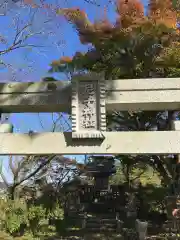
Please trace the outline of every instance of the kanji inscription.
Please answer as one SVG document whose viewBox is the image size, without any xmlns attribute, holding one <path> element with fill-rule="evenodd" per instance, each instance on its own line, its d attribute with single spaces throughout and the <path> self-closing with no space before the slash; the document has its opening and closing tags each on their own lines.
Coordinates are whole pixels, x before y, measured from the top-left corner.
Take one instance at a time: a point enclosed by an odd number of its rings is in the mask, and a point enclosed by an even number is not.
<svg viewBox="0 0 180 240">
<path fill-rule="evenodd" d="M 95 82 L 84 82 L 80 83 L 79 90 L 79 96 L 78 100 L 79 106 L 79 130 L 83 130 L 90 129 L 97 130 L 97 119 L 98 117 L 96 104 L 97 98 L 96 100 L 97 85 L 97 81 L 93 81 Z"/>
<path fill-rule="evenodd" d="M 101 132 L 106 130 L 106 125 L 105 102 L 105 85 L 104 81 L 100 80 L 80 80 L 76 79 L 72 84 L 72 138 L 103 138 L 103 134 Z"/>
</svg>

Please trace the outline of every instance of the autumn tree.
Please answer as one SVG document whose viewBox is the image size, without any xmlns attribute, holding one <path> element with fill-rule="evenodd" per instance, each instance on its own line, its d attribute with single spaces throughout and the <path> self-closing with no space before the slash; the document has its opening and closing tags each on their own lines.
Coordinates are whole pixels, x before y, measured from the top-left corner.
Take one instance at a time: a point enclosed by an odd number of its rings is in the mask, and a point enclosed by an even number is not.
<svg viewBox="0 0 180 240">
<path fill-rule="evenodd" d="M 138 0 L 117 0 L 116 6 L 116 21 L 112 24 L 106 17 L 100 21 L 90 22 L 85 12 L 79 9 L 59 9 L 57 12 L 65 17 L 76 29 L 82 44 L 89 46 L 88 52 L 77 52 L 72 58 L 68 57 L 64 57 L 58 60 L 52 61 L 50 72 L 63 72 L 72 75 L 81 72 L 104 72 L 106 80 L 122 78 L 123 79 L 147 78 L 160 77 L 164 78 L 169 77 L 180 77 L 179 31 L 178 26 L 177 11 L 172 5 L 172 1 L 168 0 L 150 0 L 147 14 L 145 14 L 143 4 Z M 149 111 L 139 111 L 135 112 L 114 112 L 107 116 L 108 130 L 125 131 L 134 131 L 169 130 L 171 122 L 179 116 L 179 112 L 173 111 L 163 111 L 159 112 Z M 148 164 L 158 171 L 163 184 L 168 185 L 171 181 L 174 175 L 174 170 L 172 166 L 177 163 L 177 156 L 150 156 L 152 155 L 140 156 L 133 156 L 134 161 Z M 128 155 L 126 157 L 128 162 Z"/>
</svg>

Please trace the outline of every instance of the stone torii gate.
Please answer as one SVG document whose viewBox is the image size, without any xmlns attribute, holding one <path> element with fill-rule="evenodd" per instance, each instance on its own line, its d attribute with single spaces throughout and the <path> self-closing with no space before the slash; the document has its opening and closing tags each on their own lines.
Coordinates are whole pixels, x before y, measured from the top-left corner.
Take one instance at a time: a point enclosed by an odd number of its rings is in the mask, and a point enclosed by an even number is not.
<svg viewBox="0 0 180 240">
<path fill-rule="evenodd" d="M 63 81 L 52 82 L 4 83 L 0 83 L 0 109 L 4 112 L 59 112 L 72 113 L 72 132 L 40 133 L 27 134 L 11 133 L 0 133 L 0 155 L 9 155 L 7 154 L 17 155 L 72 154 L 70 155 L 79 154 L 180 154 L 180 124 L 177 120 L 173 124 L 173 131 L 111 132 L 106 132 L 106 112 L 114 111 L 139 110 L 152 110 L 156 111 L 163 110 L 180 110 L 180 78 L 147 79 L 113 80 L 105 81 L 101 75 L 93 75 L 77 76 L 73 79 L 72 83 Z"/>
</svg>

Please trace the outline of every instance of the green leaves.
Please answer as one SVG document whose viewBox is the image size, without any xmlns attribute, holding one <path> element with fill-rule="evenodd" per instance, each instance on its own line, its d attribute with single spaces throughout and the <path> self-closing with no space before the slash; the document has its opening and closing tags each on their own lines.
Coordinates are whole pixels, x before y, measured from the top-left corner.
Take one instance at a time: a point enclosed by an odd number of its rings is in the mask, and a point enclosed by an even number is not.
<svg viewBox="0 0 180 240">
<path fill-rule="evenodd" d="M 180 0 L 172 0 L 172 3 L 174 8 L 179 10 L 180 4 Z"/>
<path fill-rule="evenodd" d="M 63 209 L 61 207 L 58 203 L 54 202 L 55 205 L 51 211 L 47 212 L 47 210 L 43 205 L 43 203 L 39 205 L 36 205 L 32 203 L 27 205 L 25 201 L 26 200 L 19 199 L 15 200 L 11 200 L 7 198 L 8 199 L 0 199 L 0 224 L 1 230 L 4 230 L 10 234 L 10 235 L 15 236 L 19 234 L 22 230 L 23 229 L 26 233 L 32 231 L 33 236 L 33 240 L 35 235 L 41 231 L 43 232 L 43 228 L 45 223 L 47 224 L 49 218 L 52 219 L 59 219 L 57 220 L 63 219 L 64 215 Z"/>
<path fill-rule="evenodd" d="M 28 213 L 27 216 L 28 214 L 28 219 L 31 220 L 35 220 L 37 221 L 37 225 L 38 223 L 41 218 L 45 218 L 45 214 L 46 212 L 45 207 L 44 209 L 42 205 L 38 206 L 33 205 L 28 209 Z"/>
<path fill-rule="evenodd" d="M 50 218 L 62 220 L 64 217 L 64 212 L 62 208 L 58 202 L 59 201 L 57 201 L 54 206 L 52 210 L 48 212 L 48 217 Z"/>
<path fill-rule="evenodd" d="M 0 220 L 3 221 L 3 224 L 7 232 L 8 232 L 11 234 L 15 233 L 16 232 L 20 229 L 21 224 L 26 223 L 27 216 L 26 215 L 27 212 L 25 203 L 21 201 L 15 201 L 5 199 L 0 201 L 0 211 L 2 206 L 4 203 L 4 216 L 2 220 L 1 216 L 3 215 L 0 215 Z"/>
</svg>

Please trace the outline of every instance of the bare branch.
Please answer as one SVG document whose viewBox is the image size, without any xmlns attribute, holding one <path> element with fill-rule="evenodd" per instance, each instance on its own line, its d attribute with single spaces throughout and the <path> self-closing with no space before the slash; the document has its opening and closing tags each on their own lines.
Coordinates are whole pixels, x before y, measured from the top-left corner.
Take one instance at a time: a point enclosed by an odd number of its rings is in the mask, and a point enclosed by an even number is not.
<svg viewBox="0 0 180 240">
<path fill-rule="evenodd" d="M 13 41 L 11 45 L 5 49 L 0 51 L 0 55 L 4 55 L 10 52 L 20 48 L 29 48 L 27 47 L 39 48 L 46 47 L 41 45 L 30 44 L 26 43 L 26 41 L 33 37 L 38 35 L 42 35 L 43 34 L 42 31 L 40 31 L 32 33 L 30 29 L 33 25 L 34 15 L 35 17 L 35 12 L 34 12 L 29 22 L 26 24 L 21 28 L 19 26 L 19 19 L 18 17 L 16 21 L 15 19 L 16 31 L 16 33 Z M 46 23 L 50 21 L 49 19 L 48 21 L 44 21 L 44 23 Z"/>
<path fill-rule="evenodd" d="M 25 25 L 20 31 L 17 23 L 17 30 L 13 43 L 13 45 L 17 44 L 15 43 L 18 42 L 21 37 L 23 33 L 28 27 L 32 26 L 32 24 L 28 23 L 30 24 Z"/>
<path fill-rule="evenodd" d="M 50 131 L 54 132 L 56 130 L 58 121 L 60 121 L 60 120 L 62 116 L 63 115 L 58 114 L 60 115 L 58 117 L 55 121 L 53 117 L 54 114 L 52 112 L 52 119 L 53 123 L 52 130 Z"/>
<path fill-rule="evenodd" d="M 97 1 L 90 0 L 84 0 L 85 2 L 96 6 L 98 7 L 102 6 L 96 2 Z"/>
<path fill-rule="evenodd" d="M 21 180 L 16 183 L 15 183 L 14 187 L 16 187 L 29 179 L 36 175 L 40 170 L 51 162 L 51 160 L 57 155 L 53 155 L 49 156 L 47 160 L 40 164 L 41 165 L 34 170 L 34 171 L 29 174 L 27 175 L 29 176 L 27 176 Z"/>
</svg>

